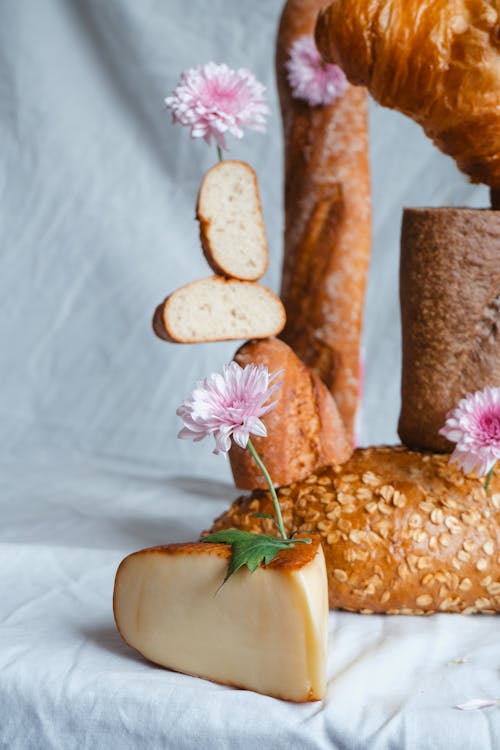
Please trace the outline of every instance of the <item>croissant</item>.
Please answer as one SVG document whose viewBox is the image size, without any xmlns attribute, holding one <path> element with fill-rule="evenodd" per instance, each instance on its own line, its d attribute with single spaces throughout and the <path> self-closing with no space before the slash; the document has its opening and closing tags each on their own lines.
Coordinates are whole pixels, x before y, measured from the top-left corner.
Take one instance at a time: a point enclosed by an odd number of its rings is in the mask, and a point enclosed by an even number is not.
<svg viewBox="0 0 500 750">
<path fill-rule="evenodd" d="M 340 65 L 352 84 L 366 86 L 376 101 L 410 116 L 421 125 L 426 133 L 442 151 L 452 156 L 461 170 L 470 176 L 473 182 L 484 182 L 498 192 L 500 188 L 500 0 L 336 0 L 319 15 L 316 27 L 316 42 L 325 59 Z"/>
</svg>

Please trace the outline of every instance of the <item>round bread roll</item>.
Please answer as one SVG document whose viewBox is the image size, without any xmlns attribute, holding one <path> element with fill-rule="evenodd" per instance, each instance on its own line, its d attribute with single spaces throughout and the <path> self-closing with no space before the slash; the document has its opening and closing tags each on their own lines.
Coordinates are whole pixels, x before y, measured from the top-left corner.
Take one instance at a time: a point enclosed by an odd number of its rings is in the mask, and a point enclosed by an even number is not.
<svg viewBox="0 0 500 750">
<path fill-rule="evenodd" d="M 279 489 L 278 494 L 287 531 L 310 531 L 321 535 L 328 573 L 330 607 L 368 614 L 375 613 L 420 615 L 438 612 L 473 613 L 497 613 L 500 609 L 500 469 L 496 469 L 487 495 L 484 489 L 484 480 L 463 473 L 448 463 L 448 456 L 413 452 L 403 447 L 372 447 L 356 450 L 351 459 L 341 466 L 327 467 L 304 480 Z M 252 517 L 256 513 L 274 513 L 269 493 L 259 490 L 250 495 L 236 500 L 228 511 L 216 520 L 211 531 L 232 527 L 275 534 L 271 521 Z"/>
</svg>

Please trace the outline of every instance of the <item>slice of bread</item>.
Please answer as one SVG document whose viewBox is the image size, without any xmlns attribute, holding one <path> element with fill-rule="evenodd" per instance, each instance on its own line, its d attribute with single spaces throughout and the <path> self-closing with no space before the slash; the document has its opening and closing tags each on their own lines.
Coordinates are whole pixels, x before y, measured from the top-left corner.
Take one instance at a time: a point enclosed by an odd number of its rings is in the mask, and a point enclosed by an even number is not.
<svg viewBox="0 0 500 750">
<path fill-rule="evenodd" d="M 215 272 L 224 276 L 250 281 L 260 279 L 268 267 L 268 252 L 259 191 L 256 174 L 250 166 L 244 162 L 227 160 L 217 164 L 207 172 L 203 180 L 198 197 L 197 215 L 200 225 L 200 237 L 205 256 L 210 266 Z"/>
<path fill-rule="evenodd" d="M 279 298 L 268 289 L 254 282 L 249 282 L 213 276 L 187 284 L 173 293 L 156 309 L 153 321 L 154 332 L 162 339 L 180 343 L 190 343 L 257 338 L 265 338 L 277 335 L 284 327 L 286 320 L 284 308 Z"/>
</svg>

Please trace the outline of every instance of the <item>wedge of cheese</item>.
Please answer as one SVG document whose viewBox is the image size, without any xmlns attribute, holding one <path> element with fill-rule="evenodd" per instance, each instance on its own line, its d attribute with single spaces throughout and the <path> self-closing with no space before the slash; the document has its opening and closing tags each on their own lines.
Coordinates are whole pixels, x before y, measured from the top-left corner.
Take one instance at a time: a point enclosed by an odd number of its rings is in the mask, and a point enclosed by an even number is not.
<svg viewBox="0 0 500 750">
<path fill-rule="evenodd" d="M 319 700 L 325 695 L 328 610 L 327 580 L 323 551 L 316 538 L 312 544 L 298 544 L 282 552 L 269 564 L 251 573 L 245 568 L 239 570 L 220 588 L 227 570 L 232 548 L 227 544 L 204 543 L 175 544 L 143 550 L 130 555 L 121 562 L 116 575 L 113 604 L 116 624 L 124 640 L 149 660 L 170 669 L 230 685 L 297 702 Z"/>
</svg>

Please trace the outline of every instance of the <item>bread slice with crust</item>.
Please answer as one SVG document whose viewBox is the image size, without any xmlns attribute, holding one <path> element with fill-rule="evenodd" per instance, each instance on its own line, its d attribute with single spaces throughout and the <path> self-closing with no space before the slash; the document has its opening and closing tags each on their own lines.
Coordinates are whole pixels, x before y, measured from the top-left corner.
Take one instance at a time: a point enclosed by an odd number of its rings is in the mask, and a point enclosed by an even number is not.
<svg viewBox="0 0 500 750">
<path fill-rule="evenodd" d="M 260 279 L 268 267 L 268 251 L 262 212 L 261 202 L 256 174 L 249 164 L 239 161 L 226 160 L 217 164 L 208 171 L 203 180 L 197 201 L 197 215 L 200 225 L 200 237 L 205 256 L 210 266 L 215 272 L 224 276 L 250 281 Z"/>
<path fill-rule="evenodd" d="M 249 282 L 214 276 L 192 282 L 176 290 L 156 309 L 153 320 L 153 329 L 159 337 L 168 341 L 183 343 L 189 343 L 256 338 L 265 338 L 277 335 L 284 327 L 286 320 L 284 309 L 280 299 L 266 287 L 254 282 Z"/>
</svg>

